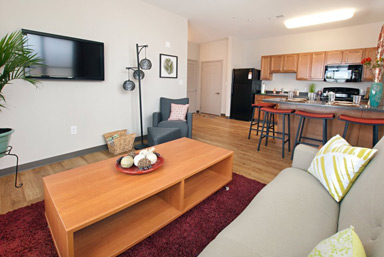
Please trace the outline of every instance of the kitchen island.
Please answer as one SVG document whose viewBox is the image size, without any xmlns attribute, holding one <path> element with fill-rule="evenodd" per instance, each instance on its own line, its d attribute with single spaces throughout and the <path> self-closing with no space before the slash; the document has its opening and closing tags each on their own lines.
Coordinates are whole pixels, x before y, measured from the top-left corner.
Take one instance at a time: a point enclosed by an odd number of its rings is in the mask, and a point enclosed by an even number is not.
<svg viewBox="0 0 384 257">
<path fill-rule="evenodd" d="M 343 105 L 329 104 L 323 101 L 315 101 L 311 102 L 307 101 L 288 101 L 287 98 L 271 98 L 263 99 L 264 102 L 273 103 L 277 104 L 277 108 L 282 109 L 291 109 L 317 113 L 335 113 L 335 120 L 328 120 L 328 139 L 337 134 L 343 135 L 343 133 L 345 122 L 338 119 L 338 117 L 342 114 L 355 117 L 364 118 L 373 118 L 384 119 L 384 106 L 374 107 L 369 108 L 364 104 L 357 106 L 350 104 Z M 361 125 L 350 123 L 346 139 L 351 145 L 365 147 L 372 147 L 372 126 Z M 311 137 L 315 137 L 321 139 L 322 135 L 322 121 L 315 119 L 306 119 L 303 135 Z M 299 116 L 293 115 L 291 117 L 291 141 L 293 146 L 299 120 Z M 384 135 L 384 126 L 379 127 L 379 139 Z"/>
</svg>

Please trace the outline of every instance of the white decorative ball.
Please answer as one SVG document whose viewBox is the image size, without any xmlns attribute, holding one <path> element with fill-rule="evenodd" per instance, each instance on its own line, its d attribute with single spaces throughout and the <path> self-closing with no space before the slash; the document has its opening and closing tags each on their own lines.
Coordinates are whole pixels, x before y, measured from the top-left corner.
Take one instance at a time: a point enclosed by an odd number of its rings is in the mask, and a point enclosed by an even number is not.
<svg viewBox="0 0 384 257">
<path fill-rule="evenodd" d="M 146 158 L 150 160 L 152 165 L 156 163 L 157 162 L 157 158 L 156 154 L 152 153 L 146 156 Z"/>
<path fill-rule="evenodd" d="M 129 168 L 133 165 L 134 161 L 132 157 L 130 156 L 126 156 L 122 158 L 120 162 L 121 166 L 124 168 Z"/>
</svg>

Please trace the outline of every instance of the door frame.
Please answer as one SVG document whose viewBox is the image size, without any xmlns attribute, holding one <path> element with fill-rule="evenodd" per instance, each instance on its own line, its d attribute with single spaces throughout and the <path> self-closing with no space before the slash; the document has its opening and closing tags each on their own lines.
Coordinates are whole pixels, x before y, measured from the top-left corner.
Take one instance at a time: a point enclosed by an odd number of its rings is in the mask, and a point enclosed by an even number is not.
<svg viewBox="0 0 384 257">
<path fill-rule="evenodd" d="M 222 60 L 215 60 L 203 61 L 201 62 L 200 83 L 200 99 L 202 99 L 202 95 L 203 89 L 202 90 L 203 85 L 202 80 L 203 82 L 203 64 L 208 63 L 221 63 L 221 68 L 222 66 L 221 73 L 221 79 L 220 96 L 221 96 L 219 105 L 219 117 L 222 113 L 222 104 L 225 99 L 223 99 L 223 94 L 224 90 L 223 90 L 225 82 L 224 64 L 224 60 L 220 59 Z M 199 108 L 201 111 L 201 100 L 200 102 Z"/>
<path fill-rule="evenodd" d="M 196 101 L 195 105 L 196 109 L 196 112 L 199 112 L 200 108 L 200 73 L 199 75 L 200 68 L 200 64 L 198 60 L 191 59 L 187 59 L 187 72 L 189 72 L 188 69 L 188 63 L 191 62 L 195 64 L 196 66 L 194 77 L 195 77 L 196 85 Z M 187 73 L 187 96 L 188 94 L 188 75 Z"/>
</svg>

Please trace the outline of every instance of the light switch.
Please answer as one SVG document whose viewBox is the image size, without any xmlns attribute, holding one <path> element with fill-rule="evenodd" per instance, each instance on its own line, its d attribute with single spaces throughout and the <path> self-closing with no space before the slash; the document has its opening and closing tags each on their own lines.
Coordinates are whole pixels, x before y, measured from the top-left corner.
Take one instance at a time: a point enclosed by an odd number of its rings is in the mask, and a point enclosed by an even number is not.
<svg viewBox="0 0 384 257">
<path fill-rule="evenodd" d="M 168 41 L 167 40 L 165 44 L 166 48 L 170 48 L 171 47 L 171 43 Z"/>
<path fill-rule="evenodd" d="M 184 84 L 182 79 L 179 80 L 179 85 L 183 85 Z"/>
</svg>

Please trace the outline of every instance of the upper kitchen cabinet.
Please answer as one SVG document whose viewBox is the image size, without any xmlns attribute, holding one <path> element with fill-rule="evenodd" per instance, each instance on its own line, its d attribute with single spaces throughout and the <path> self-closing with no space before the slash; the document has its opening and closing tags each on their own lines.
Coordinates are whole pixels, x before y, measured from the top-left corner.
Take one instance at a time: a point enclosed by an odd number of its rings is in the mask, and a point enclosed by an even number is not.
<svg viewBox="0 0 384 257">
<path fill-rule="evenodd" d="M 297 71 L 297 67 L 298 55 L 296 54 L 291 54 L 287 55 L 281 55 L 271 56 L 271 73 L 286 73 L 295 72 Z"/>
<path fill-rule="evenodd" d="M 260 79 L 263 80 L 270 80 L 272 79 L 271 68 L 271 56 L 262 56 L 261 59 L 261 74 Z"/>
<path fill-rule="evenodd" d="M 276 56 L 271 56 L 271 68 L 270 72 L 273 73 L 278 73 L 283 72 L 284 55 L 278 55 Z"/>
<path fill-rule="evenodd" d="M 328 51 L 326 52 L 325 61 L 325 65 L 334 64 L 342 64 L 343 60 L 343 51 Z"/>
<path fill-rule="evenodd" d="M 298 56 L 297 54 L 292 54 L 288 55 L 284 55 L 283 72 L 297 72 Z"/>
<path fill-rule="evenodd" d="M 325 59 L 326 53 L 324 52 L 314 52 L 316 53 L 312 53 L 312 60 L 311 75 L 310 79 L 313 80 L 322 80 L 324 79 Z"/>
<path fill-rule="evenodd" d="M 296 77 L 297 80 L 309 80 L 311 76 L 312 58 L 312 53 L 303 53 L 298 55 L 298 61 Z"/>
<path fill-rule="evenodd" d="M 374 48 L 366 48 L 363 55 L 363 58 L 368 58 L 369 56 L 372 60 L 372 61 L 376 60 L 377 47 Z M 364 65 L 363 70 L 363 81 L 373 81 L 373 75 Z"/>
<path fill-rule="evenodd" d="M 347 50 L 343 51 L 343 63 L 346 64 L 360 64 L 362 60 L 363 56 L 363 49 L 353 49 L 351 50 Z"/>
</svg>

